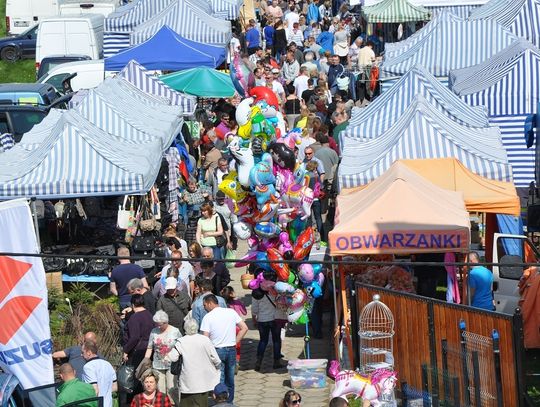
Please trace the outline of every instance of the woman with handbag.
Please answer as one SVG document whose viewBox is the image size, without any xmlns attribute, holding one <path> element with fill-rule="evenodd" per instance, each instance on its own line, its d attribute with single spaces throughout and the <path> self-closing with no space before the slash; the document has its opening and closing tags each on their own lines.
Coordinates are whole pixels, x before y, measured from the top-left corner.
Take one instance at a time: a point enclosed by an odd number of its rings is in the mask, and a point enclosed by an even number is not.
<svg viewBox="0 0 540 407">
<path fill-rule="evenodd" d="M 220 381 L 220 369 L 221 361 L 214 346 L 208 337 L 199 333 L 199 326 L 196 320 L 189 318 L 184 324 L 184 328 L 186 335 L 179 339 L 176 344 L 167 357 L 174 362 L 182 358 L 181 371 L 179 377 L 180 403 L 180 407 L 199 407 L 208 405 L 208 394 Z"/>
<path fill-rule="evenodd" d="M 138 367 L 141 362 L 144 358 L 148 343 L 149 337 L 154 325 L 151 313 L 144 308 L 144 297 L 140 294 L 133 294 L 131 301 L 131 305 L 132 311 L 126 315 L 127 321 L 124 330 L 123 360 L 128 366 Z M 124 392 L 120 392 L 120 397 L 125 399 L 128 404 L 133 396 Z M 133 393 L 141 390 L 141 383 L 137 381 Z"/>
<path fill-rule="evenodd" d="M 212 248 L 215 259 L 222 259 L 222 247 L 226 244 L 224 236 L 224 232 L 220 217 L 217 213 L 215 213 L 211 204 L 206 203 L 201 206 L 201 213 L 202 215 L 197 224 L 196 239 L 199 244 L 203 247 L 208 247 Z"/>
<path fill-rule="evenodd" d="M 165 394 L 157 389 L 157 379 L 156 375 L 152 370 L 143 375 L 142 380 L 144 389 L 143 393 L 136 394 L 132 401 L 130 407 L 170 407 L 173 405 L 169 397 Z"/>
<path fill-rule="evenodd" d="M 145 355 L 146 360 L 151 358 L 153 352 L 152 367 L 156 375 L 157 383 L 157 387 L 159 391 L 170 396 L 173 401 L 177 404 L 177 393 L 172 391 L 177 389 L 175 377 L 170 371 L 171 361 L 166 359 L 166 356 L 175 345 L 176 341 L 182 336 L 179 329 L 169 324 L 169 318 L 166 312 L 160 310 L 154 315 L 153 319 L 157 326 L 151 331 L 147 349 Z"/>
</svg>

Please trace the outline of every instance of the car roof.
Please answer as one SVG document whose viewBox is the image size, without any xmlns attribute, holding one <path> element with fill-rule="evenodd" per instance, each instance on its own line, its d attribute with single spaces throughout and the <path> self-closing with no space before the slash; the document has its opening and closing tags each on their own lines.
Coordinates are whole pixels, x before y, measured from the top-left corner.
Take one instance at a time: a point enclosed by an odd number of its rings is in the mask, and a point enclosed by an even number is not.
<svg viewBox="0 0 540 407">
<path fill-rule="evenodd" d="M 0 112 L 11 111 L 32 111 L 41 112 L 45 114 L 49 113 L 48 112 L 48 107 L 44 106 L 28 104 L 19 104 L 1 103 L 0 101 Z"/>
<path fill-rule="evenodd" d="M 87 55 L 79 54 L 59 55 L 61 54 L 57 55 L 49 55 L 43 58 L 42 61 L 46 60 L 57 59 L 64 59 L 83 60 L 90 60 L 90 57 Z"/>
<path fill-rule="evenodd" d="M 48 92 L 52 89 L 54 90 L 53 86 L 49 84 L 37 83 L 9 83 L 5 84 L 0 84 L 0 92 L 6 93 L 9 92 L 36 92 L 40 93 L 44 92 Z"/>
</svg>

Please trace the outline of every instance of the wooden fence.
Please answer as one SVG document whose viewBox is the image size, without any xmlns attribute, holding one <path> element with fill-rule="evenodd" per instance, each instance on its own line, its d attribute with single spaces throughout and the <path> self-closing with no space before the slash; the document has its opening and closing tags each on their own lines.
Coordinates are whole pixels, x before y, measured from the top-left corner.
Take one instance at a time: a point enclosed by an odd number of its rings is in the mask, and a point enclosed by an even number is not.
<svg viewBox="0 0 540 407">
<path fill-rule="evenodd" d="M 395 323 L 394 352 L 395 368 L 398 372 L 400 382 L 406 382 L 409 388 L 422 389 L 429 388 L 430 399 L 435 400 L 460 400 L 458 406 L 522 406 L 523 386 L 520 382 L 521 362 L 521 341 L 520 337 L 521 317 L 484 311 L 465 306 L 453 304 L 418 296 L 360 284 L 356 284 L 356 296 L 359 313 L 371 300 L 374 294 L 379 294 L 383 303 L 387 305 L 393 314 Z M 476 341 L 485 347 L 480 363 L 476 358 L 476 377 L 474 377 L 470 349 L 463 347 L 468 338 L 473 346 Z M 498 333 L 500 353 L 495 351 L 494 344 L 484 338 L 493 338 L 494 330 Z M 429 385 L 426 381 L 426 365 L 429 371 Z M 479 391 L 475 395 L 475 387 Z"/>
</svg>

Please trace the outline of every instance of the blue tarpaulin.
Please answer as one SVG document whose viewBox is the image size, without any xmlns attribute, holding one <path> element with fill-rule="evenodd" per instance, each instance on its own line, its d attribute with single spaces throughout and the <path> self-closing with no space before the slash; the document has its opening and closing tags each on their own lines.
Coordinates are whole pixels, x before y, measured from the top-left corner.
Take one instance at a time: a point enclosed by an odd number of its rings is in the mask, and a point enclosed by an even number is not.
<svg viewBox="0 0 540 407">
<path fill-rule="evenodd" d="M 225 58 L 225 48 L 196 42 L 184 38 L 175 32 L 168 26 L 163 26 L 153 37 L 139 45 L 132 47 L 109 58 L 105 58 L 105 71 L 120 71 L 132 60 L 136 61 L 147 69 L 158 70 L 165 70 L 178 71 L 202 66 L 215 68 L 221 64 Z"/>
</svg>

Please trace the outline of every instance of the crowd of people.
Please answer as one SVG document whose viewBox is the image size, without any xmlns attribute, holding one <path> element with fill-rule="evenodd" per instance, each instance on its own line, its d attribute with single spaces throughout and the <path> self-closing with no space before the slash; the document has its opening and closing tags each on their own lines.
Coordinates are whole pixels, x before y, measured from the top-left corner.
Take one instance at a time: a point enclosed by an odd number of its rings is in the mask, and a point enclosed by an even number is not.
<svg viewBox="0 0 540 407">
<path fill-rule="evenodd" d="M 219 186 L 227 175 L 236 168 L 227 148 L 229 137 L 239 132 L 234 110 L 240 100 L 221 100 L 202 106 L 189 126 L 190 131 L 183 134 L 189 159 L 185 171 L 170 165 L 168 205 L 178 211 L 162 237 L 164 256 L 170 259 L 151 273 L 127 259 L 121 260 L 110 275 L 110 292 L 117 297 L 122 317 L 121 329 L 124 365 L 132 367 L 135 380 L 129 389 L 118 380 L 115 370 L 99 353 L 99 344 L 93 332 L 87 333 L 77 346 L 56 352 L 53 358 L 69 360 L 59 368 L 64 383 L 59 389 L 58 406 L 97 395 L 103 397 L 105 407 L 113 406 L 113 392 L 118 391 L 120 406 L 207 406 L 211 394 L 217 406 L 232 406 L 235 395 L 235 378 L 242 350 L 239 344 L 249 329 L 243 319 L 247 313 L 245 305 L 236 297 L 226 264 L 214 260 L 224 258 L 237 248 L 238 239 L 233 227 L 237 220 L 233 206 Z M 362 37 L 358 15 L 351 12 L 346 4 L 333 10 L 329 0 L 290 2 L 274 0 L 267 3 L 261 0 L 257 20 L 250 20 L 246 28 L 235 33 L 229 49 L 231 57 L 240 57 L 250 70 L 249 86 L 267 86 L 277 95 L 287 130 L 299 128 L 301 137 L 294 146 L 295 160 L 309 175 L 311 189 L 320 191 L 314 198 L 309 224 L 316 232 L 317 240 L 324 246 L 332 225 L 336 175 L 340 152 L 339 133 L 347 127 L 353 106 L 363 106 L 377 94 L 377 79 L 371 73 L 377 62 L 373 39 Z M 276 304 L 276 298 L 268 294 L 252 300 L 251 317 L 260 336 L 253 370 L 260 371 L 271 334 L 273 369 L 284 369 L 281 352 L 287 318 L 287 313 Z M 288 391 L 279 405 L 300 406 L 303 398 L 295 391 Z M 130 257 L 129 248 L 119 247 L 117 256 Z M 320 323 L 314 325 L 314 337 L 321 337 Z M 180 374 L 171 371 L 172 364 L 180 364 Z"/>
</svg>

